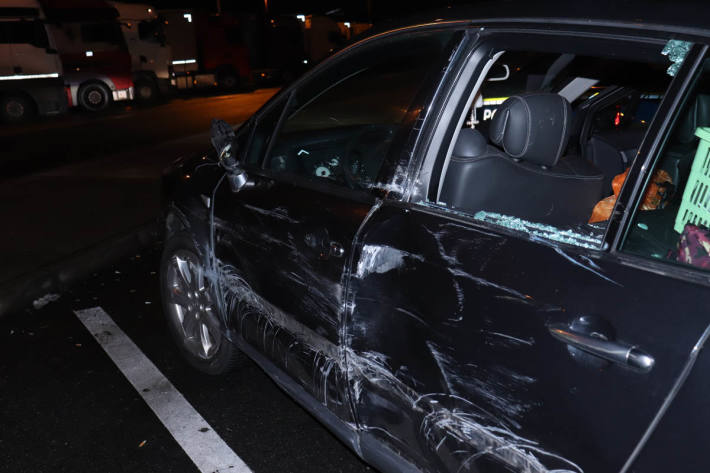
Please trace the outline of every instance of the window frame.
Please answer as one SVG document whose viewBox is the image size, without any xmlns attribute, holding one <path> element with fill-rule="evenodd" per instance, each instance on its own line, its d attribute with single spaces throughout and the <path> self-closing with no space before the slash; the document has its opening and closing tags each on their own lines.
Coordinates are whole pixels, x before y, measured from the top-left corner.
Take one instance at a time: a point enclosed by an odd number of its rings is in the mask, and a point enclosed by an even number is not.
<svg viewBox="0 0 710 473">
<path fill-rule="evenodd" d="M 357 199 L 370 201 L 375 198 L 393 198 L 386 190 L 366 189 L 351 189 L 346 186 L 323 179 L 316 179 L 298 174 L 273 171 L 265 167 L 273 147 L 274 140 L 280 131 L 291 101 L 296 93 L 319 78 L 320 74 L 335 67 L 363 49 L 377 44 L 381 41 L 406 35 L 423 34 L 439 31 L 465 32 L 465 25 L 469 22 L 457 20 L 402 28 L 373 35 L 347 47 L 326 59 L 295 82 L 271 98 L 250 120 L 254 121 L 247 147 L 251 148 L 253 135 L 262 117 L 271 110 L 275 103 L 286 97 L 287 102 L 282 111 L 276 127 L 272 131 L 267 149 L 260 157 L 257 163 L 248 166 L 250 172 L 275 181 L 295 184 L 301 187 L 335 195 L 346 195 Z M 402 145 L 402 151 L 407 152 L 419 138 L 422 128 L 414 124 L 410 133 L 415 135 L 407 138 Z M 438 84 L 435 84 L 433 95 L 427 99 L 424 108 L 428 110 L 439 95 L 439 90 L 449 71 L 443 72 Z M 458 44 L 452 47 L 452 56 L 460 50 L 466 38 L 462 37 Z M 400 194 L 395 200 L 404 199 Z M 410 150 L 410 162 L 414 155 Z"/>
<path fill-rule="evenodd" d="M 472 214 L 459 211 L 428 200 L 438 194 L 440 176 L 425 167 L 428 161 L 430 166 L 443 168 L 446 156 L 445 148 L 453 148 L 443 137 L 455 135 L 457 130 L 451 123 L 465 114 L 465 97 L 479 87 L 475 74 L 483 71 L 486 63 L 501 49 L 500 44 L 510 43 L 513 36 L 540 39 L 525 42 L 525 47 L 533 49 L 540 44 L 547 44 L 555 38 L 561 36 L 584 40 L 623 40 L 629 43 L 663 44 L 676 35 L 651 31 L 645 36 L 636 31 L 620 35 L 618 31 L 604 31 L 574 30 L 561 23 L 545 31 L 535 27 L 509 27 L 493 25 L 479 29 L 479 35 L 469 47 L 466 62 L 460 69 L 471 69 L 470 75 L 460 73 L 452 87 L 457 88 L 457 93 L 448 94 L 439 120 L 431 125 L 430 138 L 426 148 L 420 151 L 422 166 L 414 171 L 412 182 L 419 181 L 420 189 L 409 193 L 408 207 L 431 214 L 466 222 L 483 231 L 519 238 L 550 247 L 561 247 L 576 251 L 606 256 L 636 267 L 663 274 L 673 273 L 679 277 L 688 278 L 687 271 L 682 268 L 674 269 L 665 264 L 660 268 L 657 262 L 619 252 L 617 248 L 620 235 L 629 224 L 628 213 L 623 212 L 632 195 L 637 197 L 639 175 L 656 151 L 659 137 L 666 132 L 669 119 L 668 115 L 687 92 L 687 83 L 698 66 L 698 55 L 708 47 L 693 37 L 695 43 L 675 77 L 671 79 L 656 113 L 646 130 L 636 158 L 632 162 L 626 182 L 619 195 L 599 248 L 587 248 L 582 246 L 535 238 L 526 233 L 474 219 Z M 433 147 L 438 136 L 440 143 L 439 147 Z M 710 284 L 710 274 L 702 278 Z M 427 180 L 421 179 L 422 174 L 428 172 Z M 460 86 L 463 80 L 465 87 Z"/>
<path fill-rule="evenodd" d="M 702 70 L 703 62 L 710 59 L 710 48 L 707 41 L 700 43 L 696 41 L 678 72 L 671 87 L 676 86 L 672 99 L 661 101 L 657 115 L 661 113 L 662 109 L 665 113 L 662 120 L 654 120 L 649 129 L 648 136 L 656 128 L 653 140 L 644 139 L 639 150 L 639 155 L 643 155 L 645 159 L 636 159 L 632 165 L 627 178 L 619 194 L 616 205 L 612 214 L 616 227 L 610 249 L 610 253 L 619 263 L 635 268 L 701 285 L 710 287 L 710 272 L 690 265 L 680 264 L 626 252 L 623 248 L 627 237 L 631 231 L 646 188 L 655 170 L 655 165 L 662 156 L 667 141 L 675 129 L 676 124 Z"/>
</svg>

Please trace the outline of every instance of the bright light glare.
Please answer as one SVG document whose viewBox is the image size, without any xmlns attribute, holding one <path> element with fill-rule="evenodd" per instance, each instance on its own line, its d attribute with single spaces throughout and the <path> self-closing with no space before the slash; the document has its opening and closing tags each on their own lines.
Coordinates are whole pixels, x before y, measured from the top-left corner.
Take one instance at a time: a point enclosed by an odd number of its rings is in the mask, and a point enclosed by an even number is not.
<svg viewBox="0 0 710 473">
<path fill-rule="evenodd" d="M 352 27 L 351 26 L 351 23 L 349 22 L 344 22 L 344 26 L 348 28 Z"/>
<path fill-rule="evenodd" d="M 296 18 L 303 22 L 305 22 L 306 18 L 305 15 L 301 14 L 297 15 L 296 14 Z"/>
<path fill-rule="evenodd" d="M 92 57 L 94 53 L 92 52 L 94 51 L 88 50 L 86 51 L 85 52 L 86 57 Z"/>
<path fill-rule="evenodd" d="M 192 17 L 191 13 L 186 13 L 182 15 L 186 20 L 186 21 L 191 23 L 192 21 Z"/>
<path fill-rule="evenodd" d="M 196 59 L 187 59 L 183 60 L 176 60 L 172 61 L 172 64 L 175 65 L 192 64 L 196 63 Z"/>
<path fill-rule="evenodd" d="M 48 74 L 25 74 L 5 76 L 0 76 L 0 81 L 11 80 L 36 79 L 49 78 L 55 78 L 59 77 L 59 73 L 50 73 Z"/>
<path fill-rule="evenodd" d="M 306 59 L 304 59 L 303 62 L 304 64 L 308 64 L 308 60 Z"/>
</svg>

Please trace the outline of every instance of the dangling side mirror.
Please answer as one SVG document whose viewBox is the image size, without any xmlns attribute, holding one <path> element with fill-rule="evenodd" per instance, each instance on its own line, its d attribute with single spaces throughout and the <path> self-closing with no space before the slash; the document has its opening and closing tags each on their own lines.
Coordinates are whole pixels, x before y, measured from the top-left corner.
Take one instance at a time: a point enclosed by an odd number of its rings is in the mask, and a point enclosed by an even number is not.
<svg viewBox="0 0 710 473">
<path fill-rule="evenodd" d="M 248 183 L 246 172 L 241 167 L 235 157 L 234 148 L 235 134 L 233 128 L 223 120 L 219 119 L 213 119 L 211 125 L 211 142 L 218 156 L 219 164 L 226 170 L 226 177 L 229 183 L 232 192 L 238 192 Z"/>
</svg>

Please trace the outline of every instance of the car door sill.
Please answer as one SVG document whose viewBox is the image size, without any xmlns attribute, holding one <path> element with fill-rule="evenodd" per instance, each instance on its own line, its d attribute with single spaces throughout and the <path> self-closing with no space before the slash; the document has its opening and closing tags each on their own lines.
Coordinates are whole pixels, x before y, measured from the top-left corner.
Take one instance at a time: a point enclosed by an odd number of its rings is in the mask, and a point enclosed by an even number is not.
<svg viewBox="0 0 710 473">
<path fill-rule="evenodd" d="M 367 463 L 382 471 L 398 471 L 408 473 L 415 473 L 421 471 L 413 465 L 367 433 L 360 435 L 356 428 L 342 420 L 320 403 L 287 374 L 265 356 L 245 341 L 239 334 L 234 334 L 233 339 L 236 346 L 250 358 L 282 389 L 307 411 L 323 424 L 341 441 Z"/>
</svg>

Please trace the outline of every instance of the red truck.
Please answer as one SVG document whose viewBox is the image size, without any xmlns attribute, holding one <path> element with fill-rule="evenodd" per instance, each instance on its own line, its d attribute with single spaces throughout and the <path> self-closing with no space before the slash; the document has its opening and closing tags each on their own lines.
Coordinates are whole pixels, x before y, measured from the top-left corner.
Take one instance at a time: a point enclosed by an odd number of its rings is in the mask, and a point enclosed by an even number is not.
<svg viewBox="0 0 710 473">
<path fill-rule="evenodd" d="M 50 33 L 53 37 L 62 62 L 69 106 L 79 106 L 88 111 L 98 111 L 106 109 L 113 101 L 133 100 L 133 84 L 131 60 L 118 19 L 119 13 L 111 4 L 102 0 L 41 0 Z"/>
<path fill-rule="evenodd" d="M 166 38 L 172 49 L 173 85 L 180 89 L 209 86 L 218 86 L 224 89 L 231 89 L 251 82 L 250 74 L 249 53 L 246 43 L 244 32 L 239 19 L 227 13 L 215 14 L 194 10 L 162 10 L 158 12 L 166 19 L 165 32 Z"/>
</svg>

